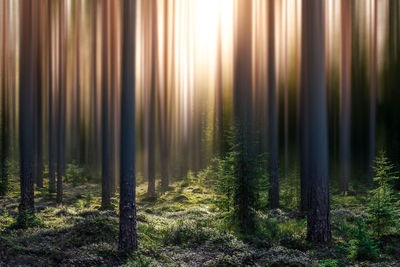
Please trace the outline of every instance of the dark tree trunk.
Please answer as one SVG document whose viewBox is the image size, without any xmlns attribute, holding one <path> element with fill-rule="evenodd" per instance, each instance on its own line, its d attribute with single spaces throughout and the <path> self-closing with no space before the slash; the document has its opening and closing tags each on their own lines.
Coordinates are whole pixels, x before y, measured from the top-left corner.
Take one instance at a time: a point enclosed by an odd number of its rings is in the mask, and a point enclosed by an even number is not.
<svg viewBox="0 0 400 267">
<path fill-rule="evenodd" d="M 59 2 L 59 53 L 60 57 L 59 62 L 59 75 L 58 94 L 57 129 L 57 138 L 58 136 L 57 145 L 57 193 L 56 200 L 58 204 L 62 204 L 63 190 L 63 179 L 65 163 L 65 123 L 65 80 L 65 67 L 64 32 L 64 2 Z"/>
<path fill-rule="evenodd" d="M 268 106 L 268 113 L 269 135 L 268 133 L 269 141 L 269 180 L 270 184 L 269 197 L 269 208 L 274 209 L 279 208 L 279 191 L 278 168 L 278 152 L 279 148 L 278 137 L 278 119 L 277 96 L 275 70 L 275 38 L 274 7 L 274 1 L 269 1 L 268 12 L 268 34 L 269 38 L 268 47 Z"/>
<path fill-rule="evenodd" d="M 302 77 L 304 80 L 303 85 L 307 87 L 306 96 L 308 100 L 306 113 L 301 115 L 306 115 L 307 119 L 307 130 L 308 146 L 306 147 L 308 156 L 307 163 L 307 174 L 309 182 L 309 186 L 307 192 L 308 205 L 307 220 L 307 239 L 312 242 L 316 243 L 323 242 L 329 242 L 331 238 L 330 211 L 329 198 L 328 169 L 328 144 L 327 121 L 326 87 L 325 74 L 324 27 L 324 2 L 319 0 L 304 0 L 302 4 L 303 31 L 302 44 L 304 47 L 302 58 L 302 65 L 306 70 Z"/>
<path fill-rule="evenodd" d="M 151 77 L 150 94 L 149 127 L 149 143 L 148 166 L 148 194 L 151 198 L 156 196 L 155 187 L 155 163 L 154 165 L 155 157 L 155 123 L 156 107 L 155 103 L 156 99 L 157 82 L 158 56 L 158 29 L 157 22 L 158 24 L 157 15 L 157 0 L 151 0 L 151 19 L 152 17 L 151 26 L 151 52 Z"/>
<path fill-rule="evenodd" d="M 4 196 L 8 190 L 8 175 L 7 160 L 9 152 L 9 138 L 8 127 L 9 127 L 7 95 L 7 87 L 6 80 L 7 76 L 6 63 L 6 50 L 7 41 L 6 43 L 7 20 L 7 14 L 6 5 L 7 1 L 3 1 L 3 36 L 2 64 L 2 71 L 1 102 L 1 136 L 0 173 L 0 196 Z"/>
<path fill-rule="evenodd" d="M 36 166 L 35 171 L 36 169 L 35 178 L 36 184 L 38 188 L 43 188 L 43 156 L 42 125 L 43 121 L 42 120 L 42 66 L 41 49 L 40 45 L 37 45 L 37 49 L 36 72 L 36 78 L 37 84 L 35 108 L 36 122 L 35 132 L 36 160 Z M 37 38 L 41 39 L 41 32 L 40 23 L 38 23 L 38 36 Z M 39 5 L 38 12 L 38 22 L 41 18 L 41 9 Z"/>
<path fill-rule="evenodd" d="M 56 156 L 54 134 L 54 118 L 53 111 L 54 113 L 53 102 L 53 74 L 52 65 L 53 67 L 52 60 L 52 39 L 51 30 L 52 32 L 51 23 L 51 5 L 52 1 L 48 1 L 48 46 L 49 50 L 48 59 L 48 74 L 49 84 L 48 89 L 49 87 L 48 102 L 49 107 L 48 116 L 49 124 L 48 137 L 49 141 L 48 146 L 49 164 L 48 169 L 49 167 L 49 192 L 54 194 L 55 190 L 55 169 L 54 160 Z"/>
<path fill-rule="evenodd" d="M 378 5 L 377 0 L 374 0 L 374 8 L 373 19 L 371 19 L 371 42 L 372 40 L 371 49 L 371 55 L 370 78 L 370 102 L 369 125 L 369 175 L 370 181 L 373 181 L 374 173 L 373 167 L 375 158 L 376 134 L 376 107 L 377 85 L 377 23 Z"/>
<path fill-rule="evenodd" d="M 34 213 L 34 130 L 34 97 L 35 85 L 34 81 L 35 69 L 34 61 L 35 45 L 35 37 L 36 27 L 34 14 L 36 9 L 36 1 L 23 1 L 21 9 L 21 45 L 20 66 L 21 70 L 20 75 L 19 106 L 19 131 L 20 153 L 20 168 L 21 202 L 19 208 L 20 213 L 22 216 L 25 212 Z"/>
<path fill-rule="evenodd" d="M 350 108 L 351 100 L 351 2 L 346 0 L 341 0 L 341 14 L 342 18 L 341 23 L 342 38 L 341 55 L 341 88 L 340 97 L 341 101 L 340 112 L 340 152 L 339 156 L 340 166 L 340 192 L 348 192 L 348 187 L 350 172 L 350 151 L 351 145 L 350 141 L 351 135 L 351 106 Z"/>
<path fill-rule="evenodd" d="M 163 190 L 167 190 L 169 185 L 169 155 L 168 120 L 168 105 L 169 101 L 168 86 L 168 54 L 169 50 L 168 43 L 168 17 L 169 13 L 168 4 L 168 0 L 165 0 L 164 3 L 165 10 L 164 15 L 164 50 L 163 67 L 164 74 L 163 81 L 163 93 L 164 93 L 160 99 L 162 101 L 161 106 L 162 111 L 160 116 L 161 132 L 160 148 L 161 158 L 160 162 L 161 164 L 161 186 Z"/>
<path fill-rule="evenodd" d="M 121 111 L 121 160 L 120 195 L 120 211 L 119 234 L 119 249 L 121 252 L 130 253 L 137 248 L 136 215 L 136 205 L 135 194 L 136 190 L 135 165 L 135 40 L 136 18 L 136 0 L 124 1 L 124 9 L 123 19 L 124 23 L 123 36 L 122 80 Z"/>
<path fill-rule="evenodd" d="M 75 117 L 76 123 L 76 129 L 75 137 L 76 139 L 75 158 L 77 165 L 80 166 L 81 162 L 81 127 L 81 123 L 80 118 L 81 114 L 80 85 L 80 26 L 81 28 L 80 21 L 80 9 L 81 1 L 77 1 L 76 4 L 76 119 Z"/>
<path fill-rule="evenodd" d="M 252 6 L 250 1 L 246 0 L 238 0 L 238 18 L 236 26 L 237 31 L 236 46 L 234 85 L 234 134 L 235 150 L 237 154 L 237 159 L 235 162 L 235 176 L 237 185 L 237 189 L 234 196 L 235 202 L 235 211 L 242 231 L 252 231 L 254 228 L 254 216 L 251 210 L 254 198 L 254 150 L 253 135 L 252 100 L 252 59 L 252 46 L 251 42 L 252 38 Z"/>
<path fill-rule="evenodd" d="M 102 203 L 101 205 L 103 209 L 110 207 L 110 200 L 111 196 L 110 189 L 110 153 L 109 122 L 108 105 L 109 107 L 108 98 L 108 5 L 109 1 L 102 1 L 103 8 L 102 21 L 103 22 L 102 29 L 103 33 L 102 34 Z"/>
</svg>

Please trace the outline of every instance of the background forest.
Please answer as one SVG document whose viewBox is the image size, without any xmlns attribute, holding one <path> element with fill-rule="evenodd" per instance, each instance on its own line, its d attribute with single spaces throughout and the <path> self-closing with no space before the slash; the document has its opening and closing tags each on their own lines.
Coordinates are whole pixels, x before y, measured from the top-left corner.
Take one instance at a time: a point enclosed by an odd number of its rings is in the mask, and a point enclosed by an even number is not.
<svg viewBox="0 0 400 267">
<path fill-rule="evenodd" d="M 400 182 L 398 173 L 400 164 L 400 54 L 400 0 L 40 0 L 1 0 L 0 5 L 0 266 L 400 266 Z"/>
</svg>

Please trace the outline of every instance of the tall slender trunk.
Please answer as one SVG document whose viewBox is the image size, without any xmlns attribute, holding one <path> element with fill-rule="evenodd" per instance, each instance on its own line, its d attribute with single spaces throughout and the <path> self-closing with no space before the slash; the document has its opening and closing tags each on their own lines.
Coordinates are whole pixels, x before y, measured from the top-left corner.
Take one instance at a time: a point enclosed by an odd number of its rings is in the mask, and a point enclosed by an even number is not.
<svg viewBox="0 0 400 267">
<path fill-rule="evenodd" d="M 308 119 L 307 124 L 307 147 L 303 147 L 307 152 L 308 157 L 306 166 L 308 183 L 307 198 L 308 202 L 307 223 L 307 239 L 315 243 L 331 241 L 330 209 L 329 200 L 328 167 L 328 144 L 327 121 L 326 85 L 325 76 L 325 58 L 324 29 L 325 15 L 324 2 L 319 0 L 304 0 L 302 3 L 302 16 L 303 20 L 302 31 L 302 46 L 304 46 L 302 58 L 302 66 L 305 70 L 302 76 L 304 80 L 303 84 L 308 88 L 305 95 L 308 100 L 305 115 Z"/>
<path fill-rule="evenodd" d="M 79 0 L 76 3 L 76 59 L 76 117 L 75 119 L 76 123 L 76 127 L 75 132 L 76 137 L 75 159 L 78 166 L 80 166 L 81 162 L 81 125 L 81 101 L 80 96 L 81 98 L 80 81 L 80 26 L 81 28 L 80 21 L 80 9 L 81 1 Z"/>
<path fill-rule="evenodd" d="M 8 173 L 7 162 L 9 151 L 9 138 L 8 127 L 9 127 L 7 95 L 7 85 L 6 81 L 7 77 L 6 60 L 7 43 L 6 39 L 7 23 L 7 1 L 3 1 L 3 30 L 2 42 L 3 40 L 2 48 L 2 61 L 1 100 L 1 137 L 0 172 L 0 196 L 4 196 L 8 190 Z"/>
<path fill-rule="evenodd" d="M 48 96 L 48 104 L 49 108 L 48 115 L 48 123 L 49 121 L 48 129 L 49 127 L 48 134 L 48 141 L 49 139 L 48 147 L 49 151 L 48 152 L 49 163 L 48 169 L 49 167 L 49 192 L 54 194 L 55 190 L 55 169 L 54 160 L 56 156 L 55 146 L 54 141 L 54 130 L 53 99 L 53 66 L 52 59 L 53 61 L 52 55 L 53 51 L 52 42 L 51 11 L 51 5 L 52 1 L 50 0 L 48 2 L 48 52 L 49 50 L 48 57 L 48 91 L 49 89 Z"/>
<path fill-rule="evenodd" d="M 21 3 L 21 45 L 20 66 L 21 70 L 20 74 L 19 107 L 19 131 L 20 153 L 20 174 L 21 196 L 21 201 L 19 207 L 20 214 L 23 215 L 25 212 L 34 213 L 34 158 L 35 154 L 34 147 L 34 127 L 35 123 L 34 112 L 34 96 L 35 86 L 34 82 L 35 68 L 34 64 L 35 40 L 36 25 L 35 23 L 36 1 L 25 1 Z"/>
<path fill-rule="evenodd" d="M 235 197 L 236 215 L 243 231 L 252 231 L 254 228 L 254 217 L 251 209 L 254 199 L 254 142 L 252 107 L 252 92 L 251 88 L 252 84 L 252 47 L 251 43 L 252 37 L 252 5 L 250 1 L 246 0 L 238 0 L 237 11 L 238 16 L 236 27 L 237 30 L 236 35 L 235 60 L 234 91 L 234 132 L 235 150 L 237 154 L 237 159 L 235 163 L 235 176 L 237 184 L 237 189 L 235 193 Z"/>
<path fill-rule="evenodd" d="M 136 215 L 136 205 L 135 194 L 136 190 L 135 163 L 135 50 L 136 8 L 136 0 L 124 1 L 124 11 L 123 18 L 124 22 L 123 37 L 122 77 L 121 100 L 121 155 L 120 200 L 119 244 L 119 251 L 130 253 L 137 248 Z"/>
<path fill-rule="evenodd" d="M 56 200 L 58 204 L 62 204 L 63 192 L 63 182 L 64 168 L 65 152 L 64 147 L 65 143 L 64 139 L 65 133 L 64 134 L 65 128 L 64 129 L 65 119 L 65 87 L 64 80 L 65 78 L 64 73 L 65 69 L 64 40 L 64 2 L 59 2 L 59 75 L 58 94 L 57 129 L 57 138 L 58 136 L 57 145 L 57 193 Z"/>
<path fill-rule="evenodd" d="M 110 199 L 111 195 L 110 190 L 110 156 L 109 131 L 110 133 L 109 124 L 109 116 L 108 112 L 109 108 L 108 89 L 108 18 L 109 0 L 104 0 L 102 3 L 102 24 L 102 90 L 102 205 L 101 203 L 102 208 L 106 208 L 110 207 Z"/>
<path fill-rule="evenodd" d="M 274 1 L 269 1 L 268 12 L 268 34 L 269 38 L 268 47 L 268 105 L 269 108 L 268 113 L 268 118 L 269 132 L 268 136 L 269 140 L 269 180 L 270 184 L 269 195 L 269 208 L 274 209 L 279 207 L 279 189 L 278 166 L 278 155 L 279 151 L 278 134 L 278 117 L 277 98 L 275 64 L 275 15 L 274 17 L 275 9 Z"/>
<path fill-rule="evenodd" d="M 37 84 L 35 108 L 36 124 L 35 130 L 36 162 L 35 170 L 36 170 L 35 176 L 36 184 L 38 188 L 43 188 L 43 148 L 42 131 L 43 133 L 42 124 L 43 123 L 42 116 L 42 65 L 41 50 L 41 46 L 37 45 L 37 49 L 36 54 L 37 52 L 36 69 L 36 80 Z M 38 12 L 38 39 L 42 38 L 41 37 L 41 27 L 40 23 L 41 19 L 41 9 L 39 5 Z"/>
<path fill-rule="evenodd" d="M 350 141 L 351 135 L 351 106 L 350 108 L 351 102 L 351 1 L 343 0 L 341 2 L 341 17 L 342 15 L 341 24 L 342 43 L 341 48 L 341 70 L 340 105 L 340 158 L 339 157 L 340 165 L 340 192 L 348 192 L 350 170 L 350 151 L 351 145 Z"/>
<path fill-rule="evenodd" d="M 156 107 L 155 102 L 157 86 L 157 82 L 158 56 L 158 29 L 157 22 L 158 24 L 157 13 L 157 0 L 151 0 L 151 19 L 152 17 L 151 26 L 151 66 L 151 81 L 150 90 L 149 131 L 149 143 L 148 166 L 148 195 L 152 197 L 156 196 L 155 187 L 155 127 L 155 123 Z"/>
<path fill-rule="evenodd" d="M 377 0 L 372 0 L 374 9 L 373 18 L 371 21 L 371 42 L 372 40 L 371 49 L 371 55 L 370 78 L 370 101 L 369 124 L 369 176 L 371 182 L 374 175 L 373 165 L 374 165 L 376 147 L 376 107 L 377 85 L 377 27 L 378 5 Z"/>
<path fill-rule="evenodd" d="M 169 117 L 168 112 L 169 96 L 168 91 L 169 93 L 168 64 L 168 55 L 169 51 L 168 40 L 168 31 L 169 7 L 168 9 L 169 1 L 165 0 L 164 5 L 165 10 L 164 13 L 164 45 L 163 49 L 164 53 L 163 64 L 163 94 L 160 100 L 162 101 L 161 105 L 162 109 L 160 121 L 161 125 L 161 143 L 160 147 L 161 157 L 161 185 L 163 190 L 167 189 L 169 185 L 169 149 L 170 145 L 168 136 L 168 129 L 169 131 L 168 123 Z"/>
</svg>

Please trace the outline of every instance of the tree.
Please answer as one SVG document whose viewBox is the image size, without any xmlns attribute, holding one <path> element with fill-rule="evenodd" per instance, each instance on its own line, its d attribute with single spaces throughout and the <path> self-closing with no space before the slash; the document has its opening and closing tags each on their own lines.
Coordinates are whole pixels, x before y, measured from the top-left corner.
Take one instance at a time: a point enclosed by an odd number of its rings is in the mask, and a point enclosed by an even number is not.
<svg viewBox="0 0 400 267">
<path fill-rule="evenodd" d="M 59 56 L 59 67 L 58 90 L 58 97 L 57 124 L 57 193 L 56 200 L 58 204 L 62 204 L 63 190 L 63 178 L 65 171 L 65 128 L 66 110 L 65 103 L 66 99 L 65 80 L 65 52 L 64 19 L 64 2 L 59 2 Z"/>
<path fill-rule="evenodd" d="M 53 111 L 54 113 L 53 100 L 53 76 L 52 65 L 53 67 L 52 60 L 52 38 L 51 31 L 52 33 L 51 22 L 51 5 L 52 1 L 48 1 L 48 50 L 50 51 L 48 55 L 48 92 L 49 90 L 48 97 L 48 123 L 49 121 L 48 128 L 48 152 L 49 158 L 48 156 L 49 164 L 48 162 L 49 174 L 49 193 L 55 193 L 55 169 L 54 160 L 56 156 L 54 135 L 54 118 Z"/>
<path fill-rule="evenodd" d="M 274 209 L 279 207 L 279 191 L 278 168 L 278 145 L 278 119 L 277 96 L 275 72 L 275 21 L 274 10 L 275 8 L 274 1 L 269 1 L 268 12 L 268 34 L 269 38 L 268 47 L 268 106 L 268 113 L 269 135 L 268 133 L 269 141 L 269 178 L 270 182 L 269 199 L 269 208 Z"/>
<path fill-rule="evenodd" d="M 377 0 L 374 0 L 374 8 L 373 19 L 371 19 L 371 41 L 372 39 L 371 48 L 371 57 L 370 61 L 371 65 L 370 70 L 370 101 L 369 124 L 369 177 L 371 181 L 374 176 L 374 172 L 373 165 L 375 157 L 376 131 L 376 106 L 377 84 L 377 25 L 377 21 L 378 7 Z"/>
<path fill-rule="evenodd" d="M 339 155 L 340 165 L 340 184 L 339 188 L 342 193 L 348 191 L 348 182 L 350 174 L 350 150 L 351 146 L 350 142 L 351 134 L 351 106 L 350 108 L 351 102 L 351 2 L 346 0 L 341 0 L 341 32 L 342 36 L 341 45 L 341 64 L 340 109 L 340 145 L 339 149 L 340 151 Z"/>
<path fill-rule="evenodd" d="M 121 150 L 120 191 L 120 211 L 119 234 L 119 251 L 129 253 L 137 249 L 136 214 L 135 185 L 136 187 L 135 168 L 135 49 L 136 9 L 136 0 L 124 1 L 123 27 L 123 51 L 122 66 L 121 123 Z"/>
<path fill-rule="evenodd" d="M 306 109 L 302 116 L 306 116 L 307 124 L 301 127 L 307 127 L 306 137 L 307 141 L 306 146 L 302 145 L 302 149 L 307 149 L 306 169 L 307 177 L 302 177 L 302 179 L 308 179 L 307 198 L 308 202 L 307 223 L 307 237 L 312 243 L 327 242 L 331 240 L 330 210 L 329 199 L 328 168 L 328 144 L 327 121 L 326 84 L 324 66 L 325 68 L 324 33 L 324 2 L 319 0 L 304 0 L 302 3 L 302 53 L 302 69 L 303 89 L 307 88 L 304 96 L 307 97 L 307 105 L 302 107 Z"/>
<path fill-rule="evenodd" d="M 155 123 L 156 105 L 155 105 L 157 85 L 158 77 L 157 79 L 158 59 L 158 38 L 157 1 L 153 0 L 151 2 L 151 19 L 152 17 L 151 26 L 151 83 L 150 87 L 149 126 L 149 135 L 148 170 L 148 194 L 151 198 L 156 196 L 155 187 L 155 163 L 154 165 L 155 157 Z"/>
<path fill-rule="evenodd" d="M 36 63 L 36 76 L 37 90 L 35 90 L 35 98 L 36 96 L 35 107 L 36 124 L 35 131 L 35 161 L 36 165 L 35 172 L 35 178 L 36 184 L 38 188 L 43 188 L 43 146 L 42 133 L 43 135 L 42 123 L 43 119 L 42 118 L 43 111 L 42 98 L 42 69 L 41 46 L 37 44 L 36 50 L 37 48 L 36 54 L 37 52 Z M 37 38 L 41 39 L 41 24 L 40 26 L 41 14 L 42 12 L 40 6 L 38 8 L 38 36 Z"/>
<path fill-rule="evenodd" d="M 237 159 L 235 162 L 235 177 L 237 186 L 234 194 L 235 204 L 235 212 L 242 231 L 251 231 L 254 227 L 253 215 L 251 209 L 254 199 L 254 146 L 253 139 L 254 135 L 253 131 L 252 102 L 252 92 L 251 88 L 252 84 L 252 46 L 251 42 L 252 32 L 252 7 L 251 2 L 244 0 L 238 0 L 238 15 L 236 28 L 237 40 L 235 50 L 236 51 L 235 60 L 234 93 L 234 149 L 237 154 Z"/>
<path fill-rule="evenodd" d="M 109 113 L 108 115 L 109 108 L 109 104 L 108 77 L 108 19 L 109 1 L 103 1 L 102 18 L 102 83 L 102 150 L 102 203 L 101 205 L 103 209 L 110 207 L 110 200 L 111 196 L 110 185 L 111 178 L 110 165 L 110 139 L 109 135 L 110 131 L 109 126 Z"/>
<path fill-rule="evenodd" d="M 3 26 L 2 33 L 3 31 L 2 58 L 2 63 L 1 98 L 1 138 L 0 170 L 0 196 L 4 196 L 7 192 L 8 188 L 8 169 L 7 162 L 9 151 L 8 115 L 7 92 L 6 79 L 7 75 L 6 66 L 6 37 L 7 21 L 6 0 L 3 3 Z"/>
<path fill-rule="evenodd" d="M 25 216 L 26 213 L 34 213 L 34 138 L 34 105 L 35 85 L 34 81 L 35 69 L 34 61 L 35 47 L 35 38 L 36 28 L 35 19 L 36 1 L 25 1 L 21 3 L 21 29 L 20 66 L 21 70 L 20 75 L 19 106 L 19 131 L 20 153 L 20 174 L 21 198 L 19 208 L 20 216 Z"/>
<path fill-rule="evenodd" d="M 167 190 L 169 185 L 169 157 L 170 159 L 169 150 L 170 145 L 169 140 L 169 129 L 168 124 L 169 120 L 168 111 L 169 96 L 168 91 L 168 54 L 169 50 L 168 41 L 168 17 L 169 13 L 168 4 L 168 0 L 164 0 L 164 7 L 165 8 L 164 15 L 164 42 L 163 75 L 163 94 L 161 98 L 161 107 L 162 111 L 160 115 L 160 127 L 161 131 L 160 138 L 161 170 L 161 186 L 163 190 Z"/>
</svg>

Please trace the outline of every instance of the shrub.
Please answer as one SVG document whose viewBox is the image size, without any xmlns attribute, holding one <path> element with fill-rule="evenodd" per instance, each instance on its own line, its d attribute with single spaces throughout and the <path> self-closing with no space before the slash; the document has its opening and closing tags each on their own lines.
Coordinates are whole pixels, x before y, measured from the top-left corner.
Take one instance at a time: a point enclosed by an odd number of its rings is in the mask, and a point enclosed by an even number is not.
<svg viewBox="0 0 400 267">
<path fill-rule="evenodd" d="M 75 186 L 86 183 L 88 180 L 85 174 L 85 173 L 84 169 L 80 167 L 74 162 L 72 163 L 67 165 L 66 176 L 66 181 L 70 183 L 74 186 Z"/>
<path fill-rule="evenodd" d="M 368 209 L 370 216 L 369 223 L 375 233 L 377 238 L 381 238 L 385 234 L 389 233 L 391 228 L 395 223 L 398 216 L 397 207 L 398 209 L 398 203 L 396 200 L 394 190 L 392 189 L 391 182 L 399 178 L 393 173 L 394 166 L 390 162 L 383 151 L 381 151 L 376 158 L 374 168 L 375 172 L 375 176 L 374 180 L 378 186 L 369 192 L 368 205 Z"/>
<path fill-rule="evenodd" d="M 379 251 L 378 244 L 374 240 L 370 233 L 368 231 L 366 225 L 364 221 L 360 219 L 356 222 L 357 228 L 353 234 L 353 239 L 349 240 L 348 254 L 348 258 L 352 260 L 370 260 L 374 261 L 378 259 L 379 255 Z"/>
</svg>

